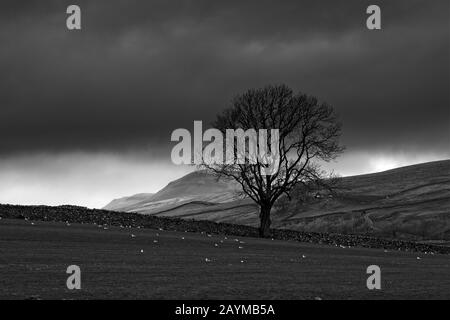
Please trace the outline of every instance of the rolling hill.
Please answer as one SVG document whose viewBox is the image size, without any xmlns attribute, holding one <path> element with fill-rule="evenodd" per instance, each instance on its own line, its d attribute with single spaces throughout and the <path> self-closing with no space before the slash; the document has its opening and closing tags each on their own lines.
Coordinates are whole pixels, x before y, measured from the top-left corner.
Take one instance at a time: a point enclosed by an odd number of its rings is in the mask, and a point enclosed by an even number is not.
<svg viewBox="0 0 450 320">
<path fill-rule="evenodd" d="M 437 240 L 445 242 L 450 240 L 450 160 L 445 160 L 414 165 L 377 173 L 339 178 L 332 193 L 322 192 L 308 197 L 306 201 L 293 200 L 289 202 L 284 201 L 273 210 L 273 228 L 321 232 L 367 234 L 393 238 L 423 240 Z M 258 224 L 257 207 L 252 201 L 238 196 L 239 186 L 231 180 L 220 180 L 204 171 L 197 171 L 172 182 L 156 194 L 141 194 L 112 201 L 104 208 L 108 210 L 138 213 L 159 216 L 178 217 L 186 219 L 207 220 L 254 226 Z"/>
<path fill-rule="evenodd" d="M 113 200 L 111 203 L 109 203 L 107 207 L 111 210 L 121 210 L 126 207 L 130 207 L 137 204 L 141 203 L 143 201 L 149 201 L 149 199 L 151 199 L 154 194 L 150 193 L 140 193 L 142 194 L 137 194 L 129 197 L 125 197 Z"/>
<path fill-rule="evenodd" d="M 169 216 L 172 211 L 182 208 L 184 209 L 210 207 L 222 203 L 234 202 L 239 198 L 237 194 L 239 189 L 237 184 L 230 180 L 218 179 L 214 176 L 204 171 L 196 171 L 170 183 L 164 188 L 155 194 L 139 194 L 114 200 L 103 208 L 106 210 L 110 210 L 132 212 L 160 215 L 165 211 Z"/>
</svg>

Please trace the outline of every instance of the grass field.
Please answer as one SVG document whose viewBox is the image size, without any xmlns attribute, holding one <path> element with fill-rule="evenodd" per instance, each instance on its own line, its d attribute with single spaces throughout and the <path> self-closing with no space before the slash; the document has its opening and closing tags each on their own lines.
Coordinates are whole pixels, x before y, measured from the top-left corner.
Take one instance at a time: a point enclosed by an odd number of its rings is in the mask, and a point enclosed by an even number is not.
<svg viewBox="0 0 450 320">
<path fill-rule="evenodd" d="M 450 299 L 450 256 L 400 252 L 387 252 L 377 249 L 345 248 L 261 239 L 228 237 L 204 234 L 112 227 L 106 229 L 93 225 L 67 224 L 63 223 L 0 219 L 0 299 L 26 299 L 31 298 L 54 299 L 314 299 L 318 297 L 322 299 Z M 373 264 L 380 265 L 382 274 L 382 290 L 370 292 L 366 287 L 366 267 Z M 66 287 L 67 267 L 74 264 L 80 266 L 82 273 L 82 290 L 70 292 Z"/>
</svg>

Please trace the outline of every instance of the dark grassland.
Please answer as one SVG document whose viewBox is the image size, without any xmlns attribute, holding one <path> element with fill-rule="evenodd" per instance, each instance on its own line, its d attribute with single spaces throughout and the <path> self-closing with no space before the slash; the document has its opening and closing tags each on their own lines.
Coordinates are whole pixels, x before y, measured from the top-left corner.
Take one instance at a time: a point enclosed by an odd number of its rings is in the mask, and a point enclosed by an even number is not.
<svg viewBox="0 0 450 320">
<path fill-rule="evenodd" d="M 259 229 L 249 226 L 201 220 L 189 220 L 177 218 L 152 216 L 148 215 L 100 210 L 74 206 L 61 206 L 57 207 L 41 206 L 24 206 L 0 205 L 0 218 L 22 219 L 28 221 L 45 221 L 64 222 L 110 226 L 158 229 L 174 231 L 204 232 L 212 234 L 218 234 L 248 237 L 257 237 Z M 304 242 L 308 243 L 325 244 L 336 246 L 377 248 L 428 253 L 441 253 L 446 254 L 450 253 L 450 247 L 446 246 L 398 240 L 347 234 L 336 234 L 309 232 L 281 229 L 272 229 L 271 238 L 279 240 L 287 240 Z"/>
<path fill-rule="evenodd" d="M 118 226 L 110 227 L 88 224 L 43 221 L 24 219 L 9 219 L 3 216 L 0 222 L 0 298 L 5 299 L 136 299 L 372 299 L 433 299 L 450 299 L 450 255 L 417 253 L 365 248 L 346 248 L 307 243 L 220 235 Z M 382 291 L 369 291 L 366 287 L 366 267 L 373 264 L 380 265 L 382 272 Z M 80 265 L 82 272 L 82 290 L 70 292 L 66 287 L 67 267 L 73 264 Z"/>
</svg>

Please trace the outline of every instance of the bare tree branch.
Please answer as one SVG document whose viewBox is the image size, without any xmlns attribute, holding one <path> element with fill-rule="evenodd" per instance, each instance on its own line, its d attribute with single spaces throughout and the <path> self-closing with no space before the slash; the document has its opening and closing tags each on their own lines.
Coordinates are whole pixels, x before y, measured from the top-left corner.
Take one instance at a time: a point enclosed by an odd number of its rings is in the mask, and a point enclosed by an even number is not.
<svg viewBox="0 0 450 320">
<path fill-rule="evenodd" d="M 262 130 L 279 129 L 279 137 L 277 169 L 269 175 L 264 175 L 262 169 L 269 166 L 258 156 L 256 163 L 247 162 L 243 164 L 213 164 L 205 163 L 201 166 L 215 173 L 218 177 L 225 176 L 232 178 L 239 183 L 244 193 L 259 205 L 261 209 L 261 236 L 267 236 L 270 224 L 270 211 L 275 202 L 283 195 L 289 196 L 295 186 L 299 184 L 306 188 L 314 183 L 323 183 L 324 175 L 318 163 L 335 159 L 344 149 L 339 143 L 342 127 L 332 107 L 325 103 L 319 103 L 317 98 L 300 93 L 295 94 L 287 85 L 266 86 L 261 89 L 251 89 L 233 99 L 232 105 L 220 114 L 213 125 L 225 135 L 227 129 Z M 239 148 L 235 145 L 232 152 L 236 157 L 249 155 L 245 150 L 243 155 L 238 153 Z M 261 143 L 258 139 L 257 147 L 261 149 Z M 266 141 L 271 141 L 269 135 Z"/>
</svg>

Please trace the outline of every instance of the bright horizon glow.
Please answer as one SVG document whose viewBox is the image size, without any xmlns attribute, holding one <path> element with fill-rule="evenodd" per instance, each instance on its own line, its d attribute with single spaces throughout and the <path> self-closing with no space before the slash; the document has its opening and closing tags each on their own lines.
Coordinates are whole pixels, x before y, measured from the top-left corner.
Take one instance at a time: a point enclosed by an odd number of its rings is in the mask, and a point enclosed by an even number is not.
<svg viewBox="0 0 450 320">
<path fill-rule="evenodd" d="M 394 159 L 379 157 L 381 158 L 373 159 L 370 164 L 370 165 L 373 169 L 376 172 L 380 172 L 385 171 L 399 167 L 399 162 Z"/>
<path fill-rule="evenodd" d="M 332 170 L 336 173 L 342 176 L 351 176 L 375 173 L 412 165 L 423 163 L 450 159 L 450 152 L 439 154 L 435 153 L 423 154 L 419 154 L 411 152 L 385 153 L 379 152 L 371 153 L 367 152 L 350 152 L 343 155 L 335 162 L 324 165 L 325 170 Z"/>
<path fill-rule="evenodd" d="M 0 203 L 9 204 L 36 205 L 77 205 L 92 208 L 102 208 L 114 199 L 125 197 L 140 193 L 154 193 L 162 189 L 170 182 L 177 179 L 195 170 L 194 166 L 177 166 L 170 163 L 170 159 L 164 161 L 147 154 L 125 154 L 121 155 L 109 153 L 68 153 L 66 154 L 39 154 L 25 155 L 0 159 Z M 431 154 L 418 156 L 411 153 L 388 154 L 361 152 L 347 152 L 336 161 L 324 165 L 325 170 L 334 172 L 342 176 L 350 176 L 385 171 L 399 167 L 432 161 L 450 159 L 450 154 Z"/>
<path fill-rule="evenodd" d="M 69 153 L 67 154 L 36 154 L 0 159 L 0 203 L 9 204 L 38 205 L 75 205 L 93 208 L 102 208 L 114 199 L 139 193 L 153 193 L 163 188 L 167 183 L 180 177 L 193 170 L 186 167 L 178 166 L 159 160 L 152 160 L 151 155 L 121 155 L 106 153 Z"/>
</svg>

